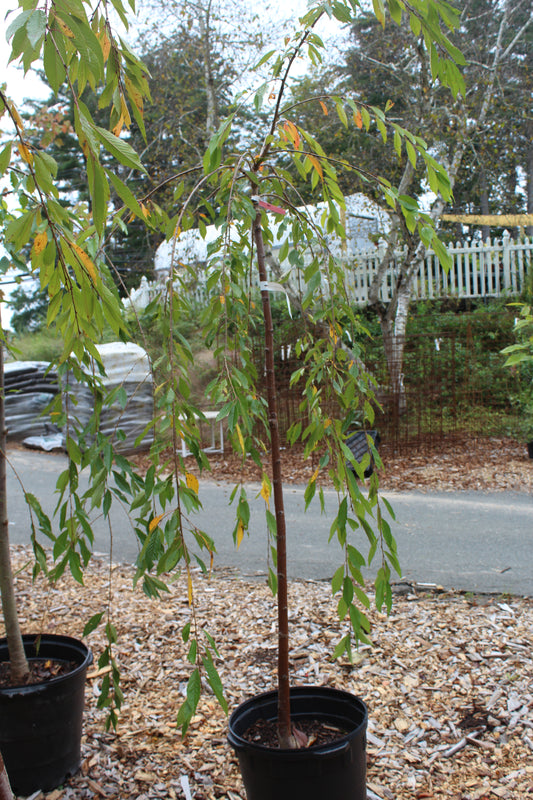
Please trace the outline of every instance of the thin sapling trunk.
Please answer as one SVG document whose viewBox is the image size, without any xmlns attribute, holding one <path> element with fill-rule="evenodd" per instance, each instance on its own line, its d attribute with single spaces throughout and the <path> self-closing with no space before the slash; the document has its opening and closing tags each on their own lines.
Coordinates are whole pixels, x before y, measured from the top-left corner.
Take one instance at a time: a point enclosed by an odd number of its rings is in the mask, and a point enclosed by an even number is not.
<svg viewBox="0 0 533 800">
<path fill-rule="evenodd" d="M 291 727 L 290 708 L 289 649 L 286 535 L 286 523 L 284 509 L 276 387 L 274 364 L 274 348 L 273 325 L 269 292 L 266 286 L 267 280 L 264 245 L 261 224 L 261 214 L 258 209 L 253 226 L 253 233 L 256 246 L 265 330 L 264 337 L 266 381 L 268 410 L 268 420 L 271 443 L 271 454 L 276 525 L 278 630 L 278 734 L 280 747 L 285 748 L 297 746 Z"/>
<path fill-rule="evenodd" d="M 16 606 L 16 602 L 8 533 L 6 469 L 6 442 L 7 436 L 5 418 L 4 367 L 3 345 L 0 341 L 0 590 L 10 663 L 12 684 L 19 684 L 24 682 L 29 672 L 28 663 L 25 655 Z"/>
</svg>

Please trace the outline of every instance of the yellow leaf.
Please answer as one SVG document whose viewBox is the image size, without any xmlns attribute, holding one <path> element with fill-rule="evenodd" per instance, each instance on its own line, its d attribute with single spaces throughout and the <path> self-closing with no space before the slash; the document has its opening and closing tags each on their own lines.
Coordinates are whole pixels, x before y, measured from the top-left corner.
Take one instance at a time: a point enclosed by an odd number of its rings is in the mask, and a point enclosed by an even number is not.
<svg viewBox="0 0 533 800">
<path fill-rule="evenodd" d="M 199 482 L 197 477 L 194 474 L 186 472 L 186 483 L 188 488 L 191 489 L 198 495 L 199 487 Z"/>
<path fill-rule="evenodd" d="M 239 549 L 240 545 L 242 542 L 244 535 L 244 526 L 241 520 L 240 519 L 238 525 L 237 529 L 236 540 L 237 549 Z"/>
<path fill-rule="evenodd" d="M 17 146 L 21 157 L 26 163 L 31 164 L 33 163 L 33 156 L 27 146 L 22 142 L 18 142 Z"/>
<path fill-rule="evenodd" d="M 149 524 L 149 533 L 152 533 L 158 526 L 160 522 L 163 518 L 165 514 L 160 514 L 152 519 Z"/>
<path fill-rule="evenodd" d="M 332 424 L 332 420 L 329 418 L 328 418 L 324 420 L 324 428 L 326 429 Z"/>
<path fill-rule="evenodd" d="M 323 170 L 319 160 L 314 156 L 308 154 L 307 157 L 312 164 L 315 169 L 318 173 L 321 178 L 323 177 Z"/>
<path fill-rule="evenodd" d="M 261 486 L 261 491 L 260 493 L 263 498 L 267 504 L 268 506 L 269 504 L 270 492 L 270 487 L 268 482 L 266 478 L 263 478 Z"/>
<path fill-rule="evenodd" d="M 326 115 L 327 116 L 329 112 L 328 111 L 327 107 L 323 101 L 319 101 L 323 111 L 324 115 Z"/>
<path fill-rule="evenodd" d="M 188 576 L 188 599 L 189 605 L 192 605 L 193 599 L 193 590 L 192 577 L 189 571 Z"/>
<path fill-rule="evenodd" d="M 220 295 L 219 299 L 220 299 L 221 304 L 224 305 L 226 301 L 226 299 L 224 295 Z"/>
<path fill-rule="evenodd" d="M 244 439 L 239 425 L 237 423 L 236 428 L 236 430 L 239 441 L 240 446 L 243 454 L 245 453 L 245 448 Z"/>
<path fill-rule="evenodd" d="M 333 326 L 334 325 L 330 325 L 330 337 L 335 345 L 336 343 L 337 345 L 338 338 L 337 334 Z"/>
<path fill-rule="evenodd" d="M 106 31 L 104 30 L 100 38 L 101 42 L 103 57 L 105 62 L 107 61 L 110 53 L 111 47 L 111 42 L 108 36 Z"/>
<path fill-rule="evenodd" d="M 150 212 L 148 208 L 142 203 L 141 202 L 140 206 L 144 217 L 146 218 L 150 217 Z"/>
<path fill-rule="evenodd" d="M 24 129 L 23 121 L 20 116 L 14 103 L 8 102 L 9 109 L 14 120 L 17 128 L 21 133 Z"/>
<path fill-rule="evenodd" d="M 127 102 L 123 94 L 122 93 L 120 98 L 121 106 L 121 118 L 123 118 L 124 123 L 129 130 L 131 123 L 131 118 L 128 107 Z"/>
<path fill-rule="evenodd" d="M 143 109 L 143 98 L 142 94 L 138 89 L 127 76 L 125 79 L 125 84 L 128 95 L 139 111 L 142 115 Z"/>
<path fill-rule="evenodd" d="M 122 113 L 116 125 L 113 127 L 112 132 L 116 137 L 119 137 L 121 133 L 124 126 L 125 121 L 123 116 Z"/>
<path fill-rule="evenodd" d="M 75 243 L 72 243 L 72 247 L 89 276 L 94 284 L 96 284 L 98 279 L 98 274 L 96 268 L 94 264 L 88 255 L 80 246 Z"/>
<path fill-rule="evenodd" d="M 311 483 L 315 482 L 319 474 L 319 468 L 317 468 L 311 478 L 310 483 Z"/>
<path fill-rule="evenodd" d="M 63 33 L 63 34 L 69 38 L 74 38 L 74 35 L 72 31 L 61 18 L 57 17 L 56 18 L 56 19 Z"/>
<path fill-rule="evenodd" d="M 39 255 L 45 249 L 48 240 L 46 232 L 41 232 L 36 235 L 34 241 L 32 251 L 34 255 Z"/>
<path fill-rule="evenodd" d="M 361 113 L 359 110 L 356 112 L 354 112 L 354 121 L 358 129 L 362 129 L 363 125 L 363 122 Z"/>
</svg>

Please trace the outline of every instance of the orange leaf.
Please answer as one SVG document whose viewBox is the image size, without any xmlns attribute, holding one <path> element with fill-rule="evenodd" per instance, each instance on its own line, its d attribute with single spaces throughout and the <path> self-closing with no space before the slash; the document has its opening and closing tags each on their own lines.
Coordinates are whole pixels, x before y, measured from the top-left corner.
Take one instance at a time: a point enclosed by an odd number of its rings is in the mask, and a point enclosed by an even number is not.
<svg viewBox="0 0 533 800">
<path fill-rule="evenodd" d="M 308 154 L 307 157 L 312 164 L 316 171 L 317 171 L 321 178 L 323 177 L 323 172 L 322 167 L 319 160 L 314 156 Z"/>
<path fill-rule="evenodd" d="M 355 113 L 354 111 L 354 121 L 358 129 L 362 129 L 363 125 L 363 122 L 361 113 L 359 110 Z"/>
<path fill-rule="evenodd" d="M 124 126 L 124 117 L 121 115 L 116 125 L 113 127 L 112 132 L 116 137 L 119 137 L 121 133 Z"/>
<path fill-rule="evenodd" d="M 288 136 L 293 142 L 296 149 L 300 149 L 301 139 L 297 127 L 290 121 L 285 121 L 284 128 Z"/>
<path fill-rule="evenodd" d="M 326 115 L 327 116 L 329 112 L 328 111 L 326 104 L 322 101 L 319 101 L 323 111 L 324 115 Z"/>
</svg>

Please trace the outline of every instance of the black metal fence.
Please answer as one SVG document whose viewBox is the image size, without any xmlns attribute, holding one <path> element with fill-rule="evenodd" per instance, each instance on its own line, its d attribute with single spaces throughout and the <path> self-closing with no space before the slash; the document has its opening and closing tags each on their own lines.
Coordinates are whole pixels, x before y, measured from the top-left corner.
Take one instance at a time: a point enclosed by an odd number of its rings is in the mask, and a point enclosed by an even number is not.
<svg viewBox="0 0 533 800">
<path fill-rule="evenodd" d="M 399 396 L 390 394 L 387 362 L 382 348 L 375 342 L 365 357 L 366 366 L 376 379 L 376 427 L 380 433 L 383 447 L 394 452 L 421 451 L 432 448 L 444 437 L 458 436 L 475 438 L 493 435 L 513 435 L 513 426 L 518 413 L 513 402 L 519 391 L 518 376 L 503 366 L 504 358 L 500 353 L 501 343 L 496 342 L 492 351 L 468 326 L 465 331 L 409 335 L 405 340 L 403 367 L 403 388 Z M 299 407 L 301 399 L 300 388 L 290 388 L 290 376 L 300 365 L 295 353 L 295 342 L 299 333 L 294 325 L 288 330 L 282 327 L 277 331 L 276 366 L 280 427 L 283 435 L 296 420 L 306 421 Z M 255 349 L 259 372 L 261 376 L 261 350 L 259 343 Z"/>
</svg>

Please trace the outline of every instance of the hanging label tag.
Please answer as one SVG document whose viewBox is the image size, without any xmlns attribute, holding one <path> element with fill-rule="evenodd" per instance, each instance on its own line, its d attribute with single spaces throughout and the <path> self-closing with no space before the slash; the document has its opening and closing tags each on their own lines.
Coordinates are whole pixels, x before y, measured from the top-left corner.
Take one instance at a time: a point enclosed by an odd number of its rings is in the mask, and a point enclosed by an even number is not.
<svg viewBox="0 0 533 800">
<path fill-rule="evenodd" d="M 274 205 L 266 201 L 261 200 L 259 196 L 254 195 L 251 199 L 255 203 L 261 208 L 271 212 L 279 214 L 284 215 L 286 214 L 286 210 L 280 207 Z"/>
<path fill-rule="evenodd" d="M 292 320 L 292 313 L 289 296 L 286 290 L 280 283 L 265 281 L 259 281 L 259 287 L 261 291 L 276 292 L 281 292 L 285 294 L 286 298 L 289 315 Z"/>
</svg>

